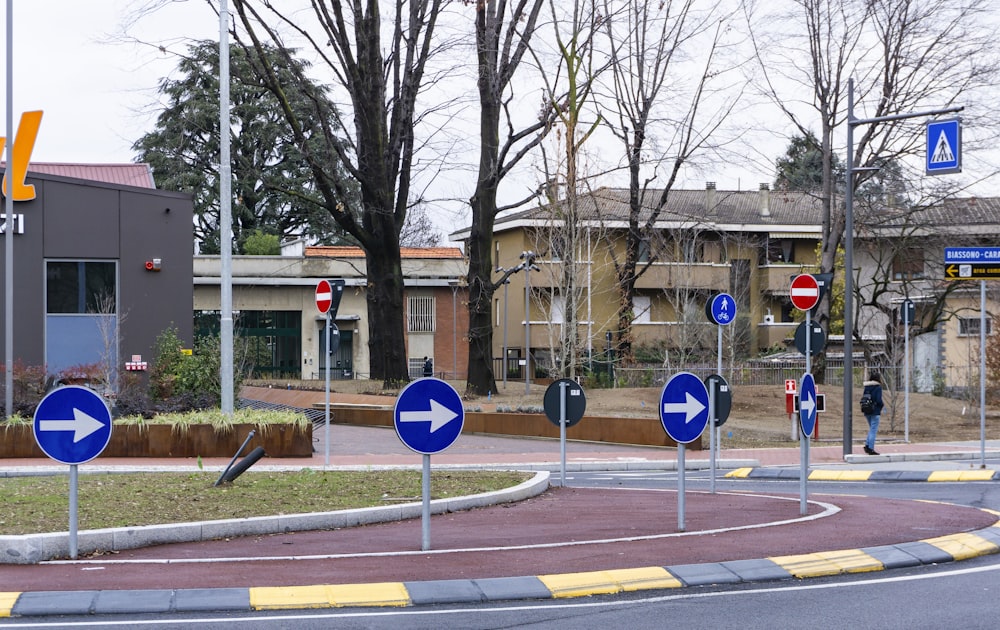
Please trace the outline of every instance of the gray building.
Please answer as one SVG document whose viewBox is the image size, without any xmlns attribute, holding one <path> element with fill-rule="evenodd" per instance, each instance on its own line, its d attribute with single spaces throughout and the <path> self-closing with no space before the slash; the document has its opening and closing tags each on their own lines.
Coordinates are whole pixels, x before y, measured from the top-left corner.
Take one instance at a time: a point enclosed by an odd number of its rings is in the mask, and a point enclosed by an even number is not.
<svg viewBox="0 0 1000 630">
<path fill-rule="evenodd" d="M 156 338 L 168 327 L 176 328 L 179 338 L 188 346 L 192 341 L 193 292 L 192 287 L 192 197 L 186 194 L 156 190 L 147 164 L 104 165 L 30 164 L 26 183 L 35 187 L 34 199 L 14 200 L 13 243 L 14 360 L 22 366 L 45 366 L 48 374 L 58 374 L 70 367 L 104 363 L 120 372 L 133 358 L 150 362 Z M 0 278 L 5 277 L 6 251 L 0 258 Z M 5 249 L 5 237 L 0 237 L 0 250 Z M 0 347 L 7 354 L 1 334 Z"/>
</svg>

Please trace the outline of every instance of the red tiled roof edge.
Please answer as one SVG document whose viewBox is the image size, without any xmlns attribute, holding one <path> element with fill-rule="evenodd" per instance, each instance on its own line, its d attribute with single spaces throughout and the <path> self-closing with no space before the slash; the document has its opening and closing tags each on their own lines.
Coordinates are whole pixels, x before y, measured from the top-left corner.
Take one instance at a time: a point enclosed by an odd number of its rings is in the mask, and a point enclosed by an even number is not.
<svg viewBox="0 0 1000 630">
<path fill-rule="evenodd" d="M 459 248 L 451 247 L 439 247 L 417 248 L 404 247 L 400 249 L 402 258 L 427 258 L 450 259 L 461 259 L 465 257 Z M 348 246 L 306 246 L 305 251 L 305 257 L 348 258 L 364 258 L 364 252 L 360 247 Z"/>
</svg>

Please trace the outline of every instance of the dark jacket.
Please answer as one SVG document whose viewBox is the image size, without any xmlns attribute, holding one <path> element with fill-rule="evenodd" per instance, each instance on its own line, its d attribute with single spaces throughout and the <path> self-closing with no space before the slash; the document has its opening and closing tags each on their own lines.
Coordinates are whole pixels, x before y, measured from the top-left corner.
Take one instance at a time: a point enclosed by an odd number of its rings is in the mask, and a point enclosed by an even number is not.
<svg viewBox="0 0 1000 630">
<path fill-rule="evenodd" d="M 874 411 L 870 414 L 866 415 L 881 415 L 884 406 L 883 397 L 883 391 L 881 383 L 871 380 L 863 382 L 864 388 L 862 395 L 866 394 L 866 393 L 871 395 L 875 403 Z"/>
<path fill-rule="evenodd" d="M 424 377 L 429 377 L 433 376 L 433 364 L 431 359 L 429 359 L 424 362 L 423 367 L 422 373 Z"/>
</svg>

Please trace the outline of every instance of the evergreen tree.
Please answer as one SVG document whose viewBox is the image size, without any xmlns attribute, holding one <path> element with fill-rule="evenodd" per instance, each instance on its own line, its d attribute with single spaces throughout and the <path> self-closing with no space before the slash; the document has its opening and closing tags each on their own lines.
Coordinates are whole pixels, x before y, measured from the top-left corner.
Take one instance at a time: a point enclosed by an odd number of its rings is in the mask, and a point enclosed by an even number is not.
<svg viewBox="0 0 1000 630">
<path fill-rule="evenodd" d="M 303 235 L 325 244 L 344 243 L 344 235 L 328 212 L 317 201 L 313 174 L 297 144 L 275 96 L 264 85 L 241 47 L 232 47 L 230 64 L 231 138 L 234 252 L 242 252 L 245 240 L 256 231 L 277 235 L 282 239 Z M 195 235 L 202 253 L 219 253 L 219 241 L 219 58 L 217 41 L 201 41 L 190 46 L 189 53 L 178 65 L 179 79 L 165 78 L 158 89 L 167 102 L 153 130 L 133 144 L 140 161 L 150 163 L 156 185 L 161 188 L 189 192 L 194 195 Z M 287 93 L 291 106 L 305 114 L 318 104 L 307 100 L 320 94 L 324 100 L 319 105 L 332 113 L 333 107 L 320 87 L 312 84 L 309 89 Z M 291 69 L 277 50 L 270 49 L 275 73 L 300 76 L 308 64 L 295 60 Z M 304 130 L 307 137 L 306 151 L 323 131 L 318 126 Z"/>
</svg>

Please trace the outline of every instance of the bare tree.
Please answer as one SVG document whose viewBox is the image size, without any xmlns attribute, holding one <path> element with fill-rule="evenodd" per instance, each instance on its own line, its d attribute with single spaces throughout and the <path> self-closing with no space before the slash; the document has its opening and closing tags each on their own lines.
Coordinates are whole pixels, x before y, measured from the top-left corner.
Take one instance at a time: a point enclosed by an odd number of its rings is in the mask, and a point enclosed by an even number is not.
<svg viewBox="0 0 1000 630">
<path fill-rule="evenodd" d="M 716 4 L 698 10 L 692 0 L 669 0 L 661 2 L 603 0 L 603 49 L 606 53 L 611 86 L 601 100 L 605 123 L 621 144 L 629 179 L 628 225 L 623 256 L 615 264 L 620 287 L 617 352 L 626 361 L 632 357 L 632 309 L 636 280 L 654 258 L 643 264 L 639 260 L 644 241 L 649 241 L 653 227 L 665 207 L 681 170 L 696 153 L 705 151 L 739 99 L 743 88 L 733 84 L 725 85 L 726 69 L 733 65 L 718 59 L 731 18 Z M 727 95 L 713 95 L 713 89 L 728 88 Z M 648 188 L 655 180 L 656 190 Z"/>
<path fill-rule="evenodd" d="M 380 10 L 387 3 L 374 0 L 347 3 L 337 0 L 311 2 L 311 10 L 298 11 L 264 0 L 233 0 L 241 28 L 236 30 L 237 40 L 257 53 L 258 69 L 270 90 L 275 94 L 311 168 L 324 207 L 366 252 L 368 283 L 369 344 L 372 376 L 389 384 L 408 380 L 404 332 L 403 278 L 400 251 L 400 236 L 409 207 L 416 141 L 415 128 L 420 119 L 417 103 L 431 56 L 435 50 L 435 27 L 446 0 L 395 0 L 386 18 Z M 302 92 L 318 101 L 301 72 L 294 81 L 285 81 L 266 64 L 264 53 L 268 44 L 287 51 L 287 39 L 305 46 L 317 60 L 315 67 L 327 70 L 335 84 L 335 90 L 348 96 L 350 121 L 324 119 L 322 110 L 313 111 L 325 131 L 322 149 L 310 149 L 301 133 L 310 126 L 291 105 L 290 92 Z M 360 189 L 359 202 L 349 193 L 352 182 L 338 176 L 332 164 L 340 164 Z M 337 138 L 334 129 L 352 130 L 347 139 Z"/>
<path fill-rule="evenodd" d="M 507 278 L 508 274 L 496 281 L 492 280 L 495 264 L 490 250 L 496 215 L 508 207 L 498 207 L 498 190 L 505 178 L 541 140 L 550 128 L 554 110 L 546 106 L 535 120 L 516 127 L 517 116 L 510 107 L 513 96 L 511 84 L 528 49 L 544 0 L 481 0 L 476 2 L 475 28 L 480 112 L 480 139 L 479 172 L 474 193 L 469 201 L 472 212 L 471 231 L 468 243 L 469 268 L 468 275 L 469 299 L 469 352 L 467 388 L 470 393 L 484 395 L 496 390 L 492 357 L 493 331 L 490 306 L 495 292 Z M 501 140 L 501 120 L 506 122 L 506 133 Z"/>
<path fill-rule="evenodd" d="M 845 209 L 835 201 L 838 185 L 834 175 L 834 132 L 846 122 L 847 79 L 855 77 L 864 119 L 876 119 L 925 109 L 947 107 L 961 100 L 975 101 L 981 88 L 994 86 L 999 72 L 993 35 L 982 18 L 993 10 L 988 0 L 931 0 L 923 3 L 910 0 L 790 0 L 791 10 L 765 16 L 750 28 L 763 75 L 765 91 L 803 137 L 818 125 L 823 175 L 821 197 L 823 202 L 821 272 L 834 273 L 836 255 L 844 237 Z M 897 119 L 886 119 L 866 124 L 855 141 L 853 163 L 861 169 L 876 169 L 887 160 L 897 160 L 917 153 L 922 146 L 921 125 Z M 823 299 L 816 318 L 822 325 L 829 325 L 830 303 Z M 854 189 L 872 176 L 872 170 L 853 172 L 850 184 Z M 808 89 L 806 98 L 796 97 L 796 88 Z M 818 363 L 816 373 L 821 382 L 823 365 Z"/>
</svg>

